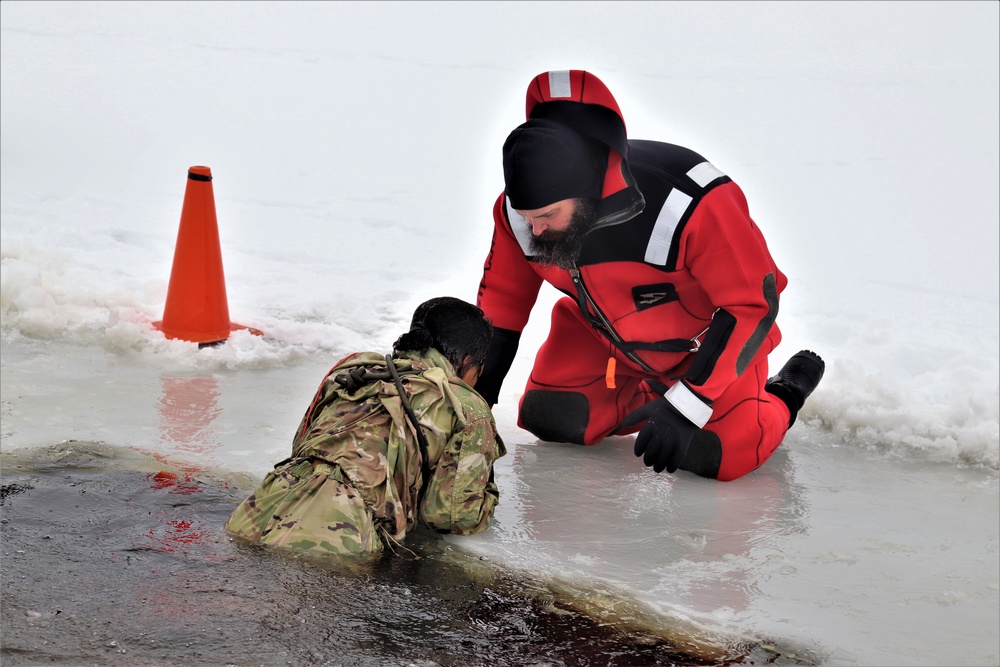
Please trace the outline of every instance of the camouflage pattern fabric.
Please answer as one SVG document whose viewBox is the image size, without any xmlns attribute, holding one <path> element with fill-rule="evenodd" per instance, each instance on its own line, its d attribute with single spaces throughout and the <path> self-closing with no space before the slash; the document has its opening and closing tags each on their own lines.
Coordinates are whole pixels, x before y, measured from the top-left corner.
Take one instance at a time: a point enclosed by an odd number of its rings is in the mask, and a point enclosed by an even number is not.
<svg viewBox="0 0 1000 667">
<path fill-rule="evenodd" d="M 387 371 L 385 357 L 374 352 L 357 353 L 342 360 L 328 373 L 299 426 L 292 444 L 292 456 L 275 466 L 258 488 L 236 508 L 223 527 L 230 534 L 252 542 L 314 552 L 365 555 L 379 554 L 387 543 L 401 541 L 418 522 L 436 531 L 458 534 L 477 534 L 488 526 L 500 494 L 491 474 L 495 460 L 506 453 L 491 412 L 483 398 L 457 376 L 448 359 L 432 348 L 424 354 L 404 353 L 395 364 L 427 442 L 430 480 L 423 479 L 419 444 L 392 379 L 347 388 L 334 380 L 346 371 L 367 367 L 374 371 Z"/>
</svg>

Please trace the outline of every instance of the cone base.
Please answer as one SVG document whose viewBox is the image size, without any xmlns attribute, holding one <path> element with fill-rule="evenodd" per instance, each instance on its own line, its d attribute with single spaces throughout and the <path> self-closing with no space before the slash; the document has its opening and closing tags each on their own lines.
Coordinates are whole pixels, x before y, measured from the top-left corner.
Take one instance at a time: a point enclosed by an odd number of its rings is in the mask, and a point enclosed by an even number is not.
<svg viewBox="0 0 1000 667">
<path fill-rule="evenodd" d="M 253 335 L 264 336 L 263 332 L 255 328 L 235 323 L 230 323 L 228 331 L 219 331 L 219 330 L 208 332 L 203 331 L 191 332 L 179 331 L 174 329 L 164 328 L 162 319 L 161 321 L 152 322 L 154 328 L 162 332 L 169 339 L 175 339 L 198 343 L 202 346 L 218 344 L 226 341 L 229 337 L 231 333 L 240 330 L 247 330 Z"/>
</svg>

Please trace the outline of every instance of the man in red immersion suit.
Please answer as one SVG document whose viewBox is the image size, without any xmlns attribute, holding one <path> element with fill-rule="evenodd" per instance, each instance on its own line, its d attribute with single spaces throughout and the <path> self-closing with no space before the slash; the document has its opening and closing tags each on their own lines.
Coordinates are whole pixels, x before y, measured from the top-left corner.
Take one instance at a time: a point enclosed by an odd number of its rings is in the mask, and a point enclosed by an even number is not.
<svg viewBox="0 0 1000 667">
<path fill-rule="evenodd" d="M 550 333 L 538 352 L 519 406 L 518 425 L 544 440 L 593 445 L 609 435 L 637 432 L 634 453 L 657 472 L 684 469 L 706 477 L 731 481 L 757 468 L 770 457 L 823 375 L 825 363 L 812 351 L 795 353 L 775 376 L 768 378 L 768 355 L 781 340 L 776 321 L 780 294 L 788 281 L 776 265 L 736 183 L 700 155 L 678 145 L 628 139 L 620 109 L 606 86 L 590 72 L 574 70 L 541 73 L 528 85 L 526 121 L 510 134 L 503 148 L 505 189 L 494 205 L 495 230 L 478 295 L 478 304 L 494 324 L 494 333 L 485 369 L 475 388 L 494 406 L 543 280 L 565 294 L 553 307 Z"/>
</svg>

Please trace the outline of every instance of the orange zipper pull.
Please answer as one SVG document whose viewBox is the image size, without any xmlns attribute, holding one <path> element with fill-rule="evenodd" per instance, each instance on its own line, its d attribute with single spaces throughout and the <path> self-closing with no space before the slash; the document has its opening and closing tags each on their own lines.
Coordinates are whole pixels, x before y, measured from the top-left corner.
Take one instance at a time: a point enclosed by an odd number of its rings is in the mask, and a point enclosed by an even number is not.
<svg viewBox="0 0 1000 667">
<path fill-rule="evenodd" d="M 614 356 L 610 356 L 608 362 L 606 372 L 606 384 L 607 388 L 612 389 L 616 388 L 615 376 L 616 364 L 616 360 Z"/>
</svg>

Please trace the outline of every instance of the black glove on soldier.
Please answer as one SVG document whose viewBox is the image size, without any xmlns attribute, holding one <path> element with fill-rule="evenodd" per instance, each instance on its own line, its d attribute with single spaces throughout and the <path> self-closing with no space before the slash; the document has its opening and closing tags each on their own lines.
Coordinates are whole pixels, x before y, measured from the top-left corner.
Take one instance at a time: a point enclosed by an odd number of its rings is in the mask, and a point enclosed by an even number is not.
<svg viewBox="0 0 1000 667">
<path fill-rule="evenodd" d="M 635 456 L 642 456 L 644 464 L 660 474 L 664 469 L 669 473 L 675 472 L 687 454 L 693 437 L 699 428 L 680 413 L 665 398 L 661 397 L 646 404 L 631 413 L 622 421 L 621 428 L 631 427 L 645 420 L 648 422 L 640 429 L 635 442 L 634 450 Z"/>
</svg>

